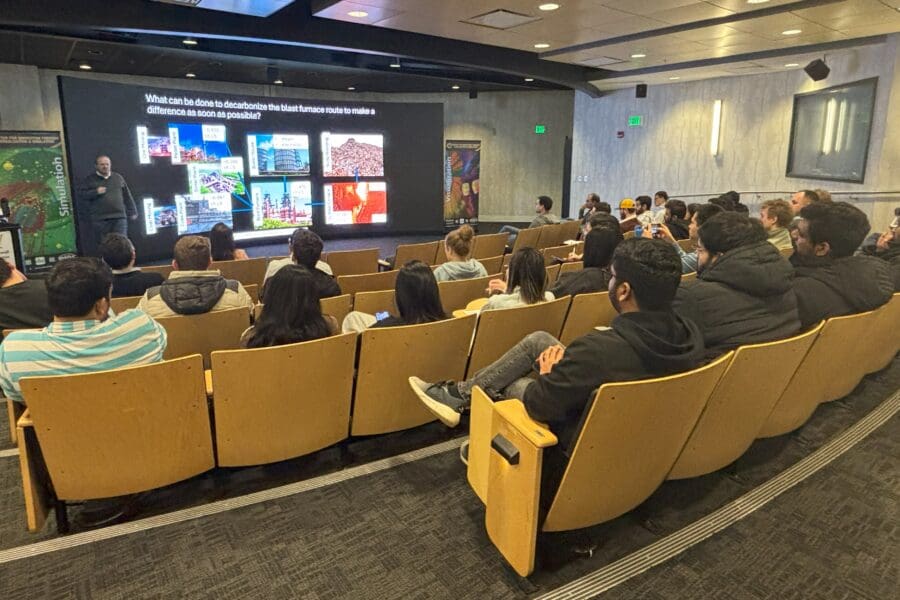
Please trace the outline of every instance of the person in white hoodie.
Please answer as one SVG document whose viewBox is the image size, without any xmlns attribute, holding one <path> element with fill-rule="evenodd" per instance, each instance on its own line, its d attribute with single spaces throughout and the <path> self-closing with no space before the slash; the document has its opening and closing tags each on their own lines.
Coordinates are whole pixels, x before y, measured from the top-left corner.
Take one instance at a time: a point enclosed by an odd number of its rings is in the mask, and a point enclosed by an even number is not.
<svg viewBox="0 0 900 600">
<path fill-rule="evenodd" d="M 449 233 L 444 240 L 444 248 L 448 261 L 439 266 L 433 273 L 438 282 L 486 277 L 488 274 L 484 266 L 478 261 L 470 257 L 472 250 L 475 233 L 471 226 L 466 224 Z"/>
</svg>

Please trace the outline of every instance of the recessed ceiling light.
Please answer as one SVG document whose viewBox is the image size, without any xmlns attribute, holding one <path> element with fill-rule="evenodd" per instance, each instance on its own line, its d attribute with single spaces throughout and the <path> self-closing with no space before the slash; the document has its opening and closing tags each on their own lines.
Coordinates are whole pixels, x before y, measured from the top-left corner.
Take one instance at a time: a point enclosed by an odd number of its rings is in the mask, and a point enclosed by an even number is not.
<svg viewBox="0 0 900 600">
<path fill-rule="evenodd" d="M 631 58 L 636 59 L 641 58 L 645 58 L 646 56 L 646 54 L 642 53 L 636 53 L 631 55 Z"/>
<path fill-rule="evenodd" d="M 681 78 L 678 76 L 673 76 L 668 78 L 670 79 L 668 80 L 678 80 Z"/>
<path fill-rule="evenodd" d="M 533 82 L 534 80 L 534 78 L 533 78 L 527 77 L 529 78 L 524 78 L 524 81 L 527 82 Z"/>
<path fill-rule="evenodd" d="M 196 76 L 196 74 L 192 72 L 189 72 L 185 74 L 185 77 L 190 78 L 195 78 Z"/>
<path fill-rule="evenodd" d="M 790 29 L 782 32 L 782 35 L 784 35 L 788 36 L 795 35 L 802 33 L 802 30 L 798 29 Z"/>
<path fill-rule="evenodd" d="M 280 79 L 275 79 L 273 82 L 274 85 L 281 85 L 283 84 L 283 80 L 279 78 Z"/>
<path fill-rule="evenodd" d="M 401 63 L 400 65 L 399 61 L 395 61 L 388 65 L 392 68 L 401 68 Z"/>
<path fill-rule="evenodd" d="M 747 3 L 750 4 L 761 4 L 769 2 L 771 0 L 747 0 Z"/>
<path fill-rule="evenodd" d="M 194 46 L 198 45 L 198 41 L 196 39 L 190 38 L 186 38 L 182 40 L 182 43 L 187 46 Z"/>
<path fill-rule="evenodd" d="M 455 85 L 451 86 L 451 89 L 455 90 L 459 90 L 460 88 L 460 86 L 458 85 Z"/>
<path fill-rule="evenodd" d="M 348 16 L 355 18 L 364 18 L 368 16 L 368 12 L 358 10 L 354 10 L 347 13 Z"/>
<path fill-rule="evenodd" d="M 545 49 L 550 47 L 550 44 L 546 43 L 536 43 L 535 45 L 534 43 L 534 48 L 539 49 Z"/>
<path fill-rule="evenodd" d="M 788 63 L 783 66 L 786 68 L 790 68 L 797 67 L 800 65 L 797 63 Z"/>
<path fill-rule="evenodd" d="M 92 66 L 88 63 L 84 62 L 86 63 L 80 63 L 79 65 L 79 69 L 84 70 L 92 70 Z"/>
<path fill-rule="evenodd" d="M 544 11 L 551 11 L 556 10 L 561 7 L 560 6 L 559 4 L 555 3 L 545 3 L 538 6 L 539 10 Z"/>
<path fill-rule="evenodd" d="M 350 86 L 346 89 L 349 91 L 354 91 L 357 89 L 353 86 Z"/>
</svg>

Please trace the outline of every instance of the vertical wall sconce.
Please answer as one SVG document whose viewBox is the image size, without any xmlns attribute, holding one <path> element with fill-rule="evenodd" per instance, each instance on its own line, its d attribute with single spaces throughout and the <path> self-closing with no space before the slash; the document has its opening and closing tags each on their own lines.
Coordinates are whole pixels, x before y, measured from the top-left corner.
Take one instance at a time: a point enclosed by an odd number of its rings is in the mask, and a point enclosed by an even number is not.
<svg viewBox="0 0 900 600">
<path fill-rule="evenodd" d="M 718 99 L 714 101 L 712 117 L 712 127 L 710 141 L 710 152 L 712 156 L 717 157 L 719 153 L 720 147 L 721 117 L 722 118 L 722 99 Z"/>
</svg>

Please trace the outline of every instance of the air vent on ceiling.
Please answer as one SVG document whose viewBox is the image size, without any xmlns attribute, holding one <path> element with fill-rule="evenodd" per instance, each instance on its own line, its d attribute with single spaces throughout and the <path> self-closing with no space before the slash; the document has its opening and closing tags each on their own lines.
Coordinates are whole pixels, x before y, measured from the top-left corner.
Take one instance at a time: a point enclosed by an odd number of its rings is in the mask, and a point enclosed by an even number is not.
<svg viewBox="0 0 900 600">
<path fill-rule="evenodd" d="M 465 23 L 503 30 L 509 29 L 540 20 L 540 17 L 531 16 L 502 9 L 492 11 L 461 21 Z"/>
<path fill-rule="evenodd" d="M 194 7 L 259 17 L 268 17 L 295 1 L 293 0 L 155 0 L 153 1 L 188 7 Z"/>
</svg>

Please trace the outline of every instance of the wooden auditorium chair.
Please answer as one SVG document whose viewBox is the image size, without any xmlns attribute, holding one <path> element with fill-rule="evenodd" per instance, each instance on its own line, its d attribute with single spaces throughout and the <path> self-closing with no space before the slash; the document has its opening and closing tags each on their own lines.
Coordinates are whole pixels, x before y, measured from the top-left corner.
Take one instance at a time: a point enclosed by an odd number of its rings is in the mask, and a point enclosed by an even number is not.
<svg viewBox="0 0 900 600">
<path fill-rule="evenodd" d="M 113 297 L 110 301 L 110 307 L 117 315 L 127 310 L 136 308 L 143 296 L 132 296 L 130 297 Z"/>
<path fill-rule="evenodd" d="M 504 256 L 501 255 L 492 257 L 477 259 L 482 264 L 489 275 L 494 274 L 500 274 Z"/>
<path fill-rule="evenodd" d="M 352 309 L 353 297 L 349 294 L 342 294 L 342 295 L 320 299 L 320 307 L 323 314 L 330 315 L 336 319 L 339 326 L 343 320 Z"/>
<path fill-rule="evenodd" d="M 497 278 L 497 275 L 489 275 L 484 277 L 460 280 L 438 282 L 438 288 L 443 308 L 446 314 L 450 315 L 455 310 L 464 309 L 470 301 L 480 297 L 487 297 L 487 292 L 488 284 L 491 279 Z"/>
<path fill-rule="evenodd" d="M 388 312 L 392 314 L 397 314 L 397 310 L 395 304 L 395 289 L 368 292 L 359 292 L 354 296 L 353 309 L 368 314 L 375 315 L 380 312 Z"/>
<path fill-rule="evenodd" d="M 342 294 L 349 294 L 354 295 L 359 292 L 394 289 L 398 272 L 397 270 L 391 270 L 382 272 L 354 275 L 342 275 L 337 277 L 337 282 L 341 290 Z"/>
<path fill-rule="evenodd" d="M 166 280 L 170 274 L 174 270 L 171 264 L 166 265 L 150 266 L 144 266 L 140 267 L 141 271 L 145 272 L 158 273 Z"/>
<path fill-rule="evenodd" d="M 875 324 L 871 329 L 870 336 L 860 348 L 869 353 L 866 372 L 871 373 L 879 371 L 890 365 L 900 348 L 900 293 L 895 293 L 890 301 L 876 311 Z"/>
<path fill-rule="evenodd" d="M 472 258 L 479 259 L 500 256 L 504 254 L 506 246 L 508 242 L 508 235 L 504 233 L 499 233 L 495 234 L 490 234 L 476 235 L 474 238 L 474 244 L 472 252 Z"/>
<path fill-rule="evenodd" d="M 610 302 L 608 292 L 598 292 L 594 293 L 580 294 L 573 297 L 570 308 L 567 315 L 559 338 L 561 343 L 566 346 L 576 339 L 588 333 L 597 327 L 609 327 L 614 319 L 618 314 Z"/>
<path fill-rule="evenodd" d="M 546 248 L 542 250 L 545 262 L 545 265 L 549 266 L 556 263 L 555 259 L 561 259 L 565 260 L 575 247 L 571 245 L 562 245 L 560 246 L 555 246 Z"/>
<path fill-rule="evenodd" d="M 556 282 L 560 271 L 560 264 L 553 264 L 555 265 L 546 266 L 546 286 L 549 288 L 552 284 Z"/>
<path fill-rule="evenodd" d="M 216 350 L 236 349 L 240 347 L 240 336 L 250 325 L 250 312 L 245 308 L 235 308 L 195 315 L 182 315 L 157 318 L 156 321 L 166 329 L 167 335 L 166 359 L 172 359 L 193 354 L 199 354 L 203 357 L 204 369 L 209 367 L 210 353 Z"/>
<path fill-rule="evenodd" d="M 539 228 L 540 233 L 534 247 L 539 250 L 559 245 L 559 241 L 562 224 L 547 224 L 549 225 L 544 225 Z"/>
<path fill-rule="evenodd" d="M 398 269 L 404 266 L 408 262 L 414 260 L 418 260 L 426 264 L 431 265 L 436 264 L 436 258 L 438 254 L 445 254 L 443 250 L 443 240 L 416 244 L 405 244 L 397 246 L 394 259 L 394 269 Z"/>
<path fill-rule="evenodd" d="M 358 275 L 372 273 L 378 272 L 379 248 L 328 252 L 322 256 L 321 260 L 329 265 L 332 270 L 333 276 L 338 277 L 344 275 Z"/>
<path fill-rule="evenodd" d="M 577 220 L 569 220 L 571 221 L 566 221 L 561 224 L 559 232 L 560 235 L 556 245 L 562 245 L 569 241 L 576 240 L 581 229 L 581 222 Z"/>
<path fill-rule="evenodd" d="M 524 228 L 520 230 L 516 237 L 512 250 L 514 252 L 522 248 L 531 247 L 536 249 L 543 227 L 549 227 L 547 226 L 540 226 L 542 227 L 528 228 Z"/>
<path fill-rule="evenodd" d="M 218 269 L 224 278 L 239 281 L 243 286 L 254 285 L 262 285 L 264 279 L 268 261 L 266 257 L 238 260 L 213 261 L 209 269 Z"/>
<path fill-rule="evenodd" d="M 574 262 L 569 262 L 563 263 L 560 267 L 560 277 L 564 274 L 579 271 L 583 269 L 583 261 L 576 261 Z"/>
</svg>

